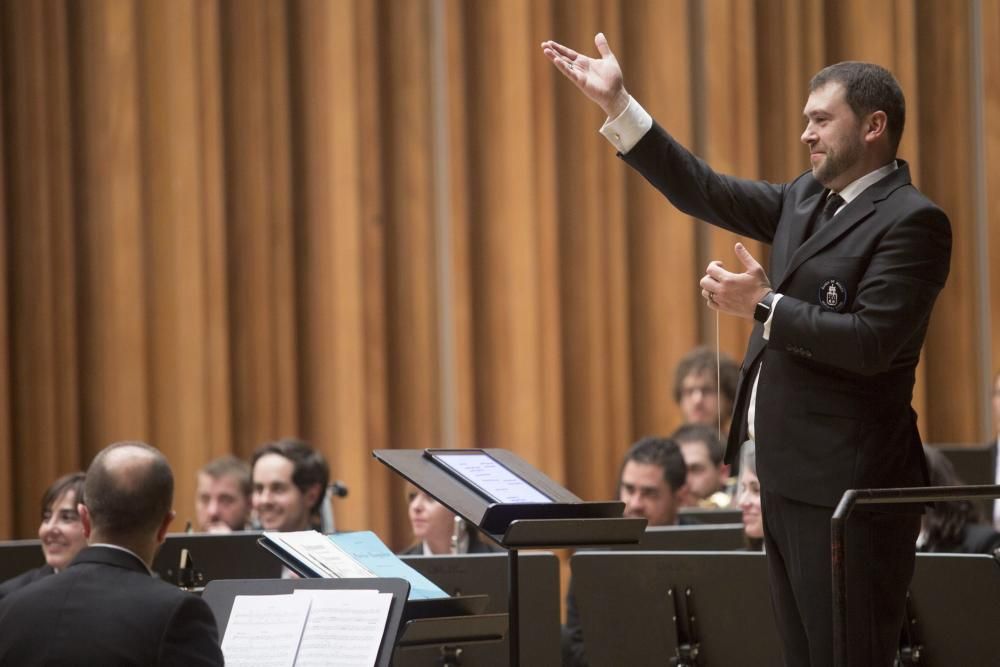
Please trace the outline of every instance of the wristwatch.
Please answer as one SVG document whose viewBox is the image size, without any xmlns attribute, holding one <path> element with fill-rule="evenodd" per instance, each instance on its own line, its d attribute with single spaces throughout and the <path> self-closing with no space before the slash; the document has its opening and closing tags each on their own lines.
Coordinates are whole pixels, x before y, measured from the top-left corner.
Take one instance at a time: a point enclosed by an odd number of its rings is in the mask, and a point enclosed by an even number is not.
<svg viewBox="0 0 1000 667">
<path fill-rule="evenodd" d="M 775 295 L 774 291 L 769 291 L 756 305 L 754 312 L 754 319 L 762 323 L 766 322 L 771 315 L 772 305 Z"/>
</svg>

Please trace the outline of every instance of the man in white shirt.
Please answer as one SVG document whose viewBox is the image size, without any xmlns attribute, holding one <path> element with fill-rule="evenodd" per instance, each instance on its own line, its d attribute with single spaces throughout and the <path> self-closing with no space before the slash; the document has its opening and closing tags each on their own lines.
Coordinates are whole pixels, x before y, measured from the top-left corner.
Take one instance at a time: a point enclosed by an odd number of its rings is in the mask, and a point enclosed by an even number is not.
<svg viewBox="0 0 1000 667">
<path fill-rule="evenodd" d="M 594 40 L 601 57 L 593 59 L 552 41 L 542 43 L 543 52 L 565 76 L 609 117 L 601 131 L 623 158 L 684 213 L 772 246 L 769 275 L 740 242 L 734 250 L 742 270 L 732 271 L 713 260 L 699 284 L 710 309 L 756 321 L 742 366 L 725 461 L 732 464 L 744 439 L 755 440 L 772 601 L 788 667 L 824 667 L 833 663 L 830 517 L 846 489 L 926 485 L 927 471 L 911 401 L 916 368 L 935 299 L 945 283 L 950 264 L 951 232 L 947 216 L 911 185 L 908 165 L 895 157 L 905 122 L 905 103 L 897 82 L 886 69 L 866 63 L 840 63 L 821 70 L 811 81 L 801 141 L 808 147 L 812 169 L 782 185 L 719 175 L 672 138 L 626 91 L 618 62 L 601 33 Z M 897 508 L 893 511 L 855 510 L 847 529 L 848 659 L 850 665 L 892 665 L 897 647 L 907 588 L 914 566 L 920 507 Z"/>
</svg>

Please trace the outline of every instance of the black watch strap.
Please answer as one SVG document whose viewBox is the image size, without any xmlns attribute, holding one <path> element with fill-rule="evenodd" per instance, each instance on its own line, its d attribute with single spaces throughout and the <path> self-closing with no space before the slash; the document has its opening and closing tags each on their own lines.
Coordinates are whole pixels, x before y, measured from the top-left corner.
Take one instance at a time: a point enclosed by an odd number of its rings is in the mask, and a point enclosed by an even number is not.
<svg viewBox="0 0 1000 667">
<path fill-rule="evenodd" d="M 769 291 L 757 304 L 754 311 L 754 320 L 764 323 L 770 317 L 775 294 L 773 291 Z"/>
</svg>

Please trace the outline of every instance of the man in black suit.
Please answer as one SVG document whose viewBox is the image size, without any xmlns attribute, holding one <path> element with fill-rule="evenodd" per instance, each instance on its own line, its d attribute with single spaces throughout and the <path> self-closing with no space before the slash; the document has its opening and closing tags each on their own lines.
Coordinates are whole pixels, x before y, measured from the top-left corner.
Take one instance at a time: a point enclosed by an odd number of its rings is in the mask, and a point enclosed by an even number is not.
<svg viewBox="0 0 1000 667">
<path fill-rule="evenodd" d="M 602 132 L 625 160 L 685 213 L 772 246 L 770 277 L 741 243 L 734 247 L 743 272 L 730 272 L 718 261 L 712 261 L 700 283 L 710 309 L 756 321 L 742 366 L 725 460 L 731 464 L 745 438 L 756 442 L 772 600 L 787 665 L 816 667 L 833 664 L 830 517 L 845 489 L 926 485 L 927 473 L 911 399 L 916 367 L 934 302 L 948 275 L 952 235 L 946 215 L 911 185 L 907 163 L 895 158 L 905 119 L 904 96 L 890 72 L 867 63 L 841 63 L 822 70 L 811 80 L 801 141 L 808 147 L 812 168 L 789 183 L 778 185 L 720 175 L 673 140 L 625 90 L 620 67 L 602 34 L 595 41 L 601 58 L 590 58 L 554 42 L 542 43 L 543 52 L 583 93 L 602 107 L 609 118 Z M 920 508 L 892 512 L 856 511 L 847 529 L 849 664 L 890 666 L 896 651 L 907 585 L 912 575 Z"/>
<path fill-rule="evenodd" d="M 85 488 L 86 505 L 78 506 L 89 544 L 63 572 L 15 592 L 0 602 L 0 665 L 162 665 L 207 666 L 223 664 L 215 620 L 205 601 L 154 578 L 148 568 L 172 521 L 173 476 L 170 467 L 160 452 L 142 443 L 116 443 L 97 454 L 87 473 Z"/>
</svg>

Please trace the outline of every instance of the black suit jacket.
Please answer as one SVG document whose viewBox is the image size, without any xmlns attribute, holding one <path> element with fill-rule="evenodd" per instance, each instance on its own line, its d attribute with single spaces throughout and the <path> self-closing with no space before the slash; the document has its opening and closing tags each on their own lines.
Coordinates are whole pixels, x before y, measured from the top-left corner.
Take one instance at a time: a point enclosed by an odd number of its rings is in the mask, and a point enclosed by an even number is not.
<svg viewBox="0 0 1000 667">
<path fill-rule="evenodd" d="M 900 160 L 899 169 L 871 186 L 810 237 L 806 233 L 828 192 L 808 171 L 786 185 L 740 179 L 718 174 L 655 125 L 623 159 L 662 192 L 678 209 L 712 224 L 773 246 L 768 273 L 773 290 L 783 295 L 774 312 L 769 340 L 764 341 L 762 324 L 755 325 L 741 369 L 725 461 L 733 463 L 747 434 L 747 410 L 757 368 L 761 368 L 756 404 L 757 467 L 762 486 L 789 498 L 822 506 L 835 506 L 846 489 L 926 485 L 927 473 L 911 400 L 916 368 L 933 305 L 950 269 L 951 227 L 945 214 L 911 185 L 908 166 Z"/>
<path fill-rule="evenodd" d="M 101 665 L 105 667 L 131 665 L 215 666 L 223 664 L 214 617 L 206 603 L 199 598 L 152 577 L 138 557 L 120 550 L 104 547 L 90 547 L 83 550 L 65 571 L 18 590 L 0 602 L 0 664 L 28 667 L 36 665 Z"/>
<path fill-rule="evenodd" d="M 17 590 L 46 577 L 55 574 L 54 569 L 47 564 L 41 566 L 27 571 L 17 576 L 11 578 L 0 584 L 0 600 Z"/>
</svg>

